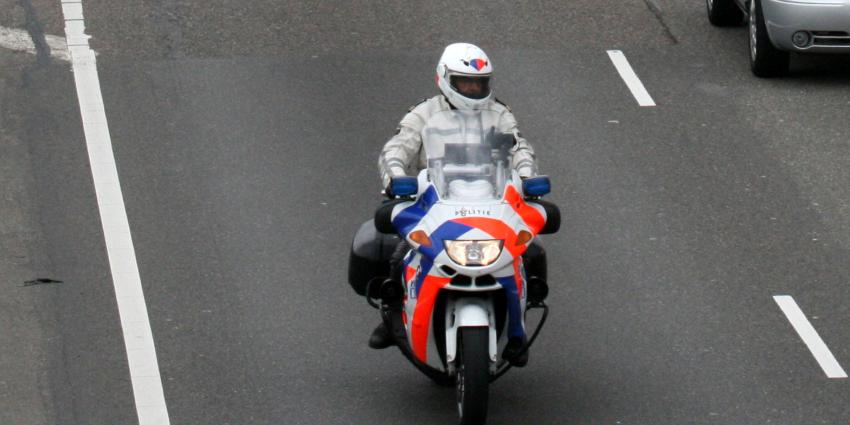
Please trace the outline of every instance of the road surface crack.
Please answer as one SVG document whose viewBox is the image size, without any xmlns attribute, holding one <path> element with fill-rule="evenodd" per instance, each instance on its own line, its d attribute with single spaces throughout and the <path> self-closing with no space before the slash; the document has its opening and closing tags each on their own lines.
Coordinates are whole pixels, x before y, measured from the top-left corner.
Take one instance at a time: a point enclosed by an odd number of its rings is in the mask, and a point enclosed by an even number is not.
<svg viewBox="0 0 850 425">
<path fill-rule="evenodd" d="M 665 21 L 663 12 L 660 6 L 657 2 L 657 0 L 643 0 L 646 5 L 656 18 L 660 25 L 664 31 L 668 39 L 674 44 L 678 44 L 678 39 L 672 32 L 670 28 Z"/>
</svg>

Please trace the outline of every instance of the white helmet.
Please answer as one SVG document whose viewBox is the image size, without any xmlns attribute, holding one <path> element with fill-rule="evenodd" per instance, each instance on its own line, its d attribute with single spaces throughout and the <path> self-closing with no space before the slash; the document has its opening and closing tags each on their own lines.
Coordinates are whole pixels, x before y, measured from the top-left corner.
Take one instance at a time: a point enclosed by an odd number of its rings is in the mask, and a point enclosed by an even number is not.
<svg viewBox="0 0 850 425">
<path fill-rule="evenodd" d="M 437 84 L 443 94 L 454 107 L 464 110 L 470 110 L 479 109 L 490 101 L 493 97 L 490 82 L 493 71 L 493 67 L 487 55 L 477 46 L 466 43 L 455 43 L 446 47 L 437 65 Z"/>
</svg>

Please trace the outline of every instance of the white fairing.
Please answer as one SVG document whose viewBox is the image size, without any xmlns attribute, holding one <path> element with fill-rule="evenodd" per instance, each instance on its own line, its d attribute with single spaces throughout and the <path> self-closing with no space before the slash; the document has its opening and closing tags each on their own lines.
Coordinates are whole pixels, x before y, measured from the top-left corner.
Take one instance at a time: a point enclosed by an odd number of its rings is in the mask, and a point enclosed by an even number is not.
<svg viewBox="0 0 850 425">
<path fill-rule="evenodd" d="M 455 361 L 457 350 L 457 339 L 458 329 L 464 327 L 489 327 L 489 355 L 492 362 L 497 362 L 497 338 L 494 307 L 490 299 L 467 297 L 447 301 L 446 318 L 446 359 L 449 364 Z"/>
</svg>

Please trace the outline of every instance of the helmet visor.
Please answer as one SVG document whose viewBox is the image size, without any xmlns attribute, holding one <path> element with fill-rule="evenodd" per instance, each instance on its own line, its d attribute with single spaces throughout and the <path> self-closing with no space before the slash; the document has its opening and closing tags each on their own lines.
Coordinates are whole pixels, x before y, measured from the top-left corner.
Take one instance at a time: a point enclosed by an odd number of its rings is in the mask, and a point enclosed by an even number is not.
<svg viewBox="0 0 850 425">
<path fill-rule="evenodd" d="M 482 99 L 486 97 L 490 94 L 490 77 L 456 75 L 452 75 L 450 78 L 450 84 L 455 91 L 465 97 L 473 99 Z"/>
</svg>

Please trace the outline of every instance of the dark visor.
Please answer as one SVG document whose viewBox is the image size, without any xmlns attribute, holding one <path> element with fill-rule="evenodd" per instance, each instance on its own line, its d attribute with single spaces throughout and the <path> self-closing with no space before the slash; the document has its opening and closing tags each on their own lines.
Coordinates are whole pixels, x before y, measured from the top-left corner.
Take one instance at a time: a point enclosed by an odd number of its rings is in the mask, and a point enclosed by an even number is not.
<svg viewBox="0 0 850 425">
<path fill-rule="evenodd" d="M 451 86 L 459 93 L 464 96 L 473 99 L 481 99 L 487 97 L 490 92 L 489 82 L 490 78 L 486 77 L 460 76 L 455 75 L 450 78 Z"/>
</svg>

